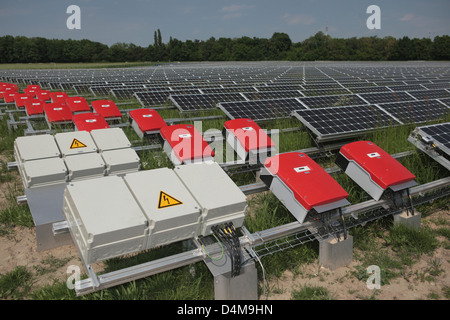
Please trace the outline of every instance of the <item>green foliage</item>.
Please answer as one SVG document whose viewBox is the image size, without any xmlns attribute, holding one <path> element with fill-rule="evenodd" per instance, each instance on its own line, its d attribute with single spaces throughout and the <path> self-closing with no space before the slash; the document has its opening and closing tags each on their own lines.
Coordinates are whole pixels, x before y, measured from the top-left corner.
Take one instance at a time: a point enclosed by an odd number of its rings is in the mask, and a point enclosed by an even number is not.
<svg viewBox="0 0 450 320">
<path fill-rule="evenodd" d="M 6 274 L 0 274 L 0 299 L 21 299 L 26 296 L 29 292 L 32 284 L 32 274 L 23 266 L 19 266 L 10 272 Z"/>
<path fill-rule="evenodd" d="M 328 289 L 318 286 L 305 286 L 298 290 L 293 290 L 291 294 L 291 300 L 334 300 Z"/>
<path fill-rule="evenodd" d="M 406 257 L 413 260 L 418 259 L 423 254 L 427 254 L 431 253 L 439 246 L 439 242 L 436 238 L 436 232 L 429 228 L 422 226 L 419 231 L 400 224 L 395 224 L 391 229 L 386 239 L 387 244 L 391 245 L 393 250 L 397 252 L 402 257 Z"/>
<path fill-rule="evenodd" d="M 293 43 L 287 33 L 275 32 L 270 39 L 243 36 L 239 38 L 222 38 L 216 39 L 212 37 L 205 41 L 197 40 L 191 40 L 181 41 L 171 37 L 167 43 L 163 43 L 160 28 L 154 34 L 153 44 L 143 47 L 130 43 L 115 43 L 109 47 L 101 43 L 88 40 L 71 40 L 47 39 L 39 37 L 31 38 L 7 35 L 0 37 L 0 63 L 43 63 L 47 62 L 62 63 L 95 62 L 107 61 L 112 62 L 159 61 L 259 61 L 282 60 L 305 61 L 325 60 L 344 61 L 375 61 L 398 60 L 450 60 L 450 39 L 448 35 L 438 36 L 433 39 L 427 38 L 413 38 L 405 37 L 398 39 L 391 37 L 379 38 L 375 36 L 358 38 L 354 37 L 346 39 L 334 38 L 319 31 L 313 36 L 298 43 Z"/>
</svg>

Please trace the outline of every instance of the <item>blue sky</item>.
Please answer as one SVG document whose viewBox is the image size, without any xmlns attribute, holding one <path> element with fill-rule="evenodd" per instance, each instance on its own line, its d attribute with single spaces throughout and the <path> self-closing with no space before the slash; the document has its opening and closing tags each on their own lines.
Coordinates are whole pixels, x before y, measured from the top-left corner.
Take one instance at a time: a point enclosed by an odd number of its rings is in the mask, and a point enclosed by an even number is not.
<svg viewBox="0 0 450 320">
<path fill-rule="evenodd" d="M 410 0 L 238 0 L 118 0 L 33 0 L 0 0 L 0 36 L 6 35 L 66 39 L 88 39 L 110 45 L 119 42 L 133 43 L 142 46 L 153 44 L 153 33 L 159 28 L 162 34 L 163 42 L 167 42 L 171 36 L 180 40 L 206 40 L 212 36 L 216 38 L 224 37 L 232 38 L 245 36 L 263 38 L 270 38 L 274 32 L 286 32 L 294 42 L 302 41 L 320 31 L 324 32 L 328 21 L 328 32 L 332 37 L 341 38 L 372 36 L 384 37 L 391 36 L 398 38 L 405 36 L 422 38 L 450 34 L 450 25 L 449 20 L 450 0 L 430 0 L 426 1 Z M 66 20 L 71 16 L 65 12 L 69 5 L 78 5 L 81 10 L 81 30 L 69 30 L 66 26 Z M 378 5 L 381 10 L 381 29 L 369 30 L 365 24 L 370 15 L 366 11 L 369 5 Z"/>
</svg>

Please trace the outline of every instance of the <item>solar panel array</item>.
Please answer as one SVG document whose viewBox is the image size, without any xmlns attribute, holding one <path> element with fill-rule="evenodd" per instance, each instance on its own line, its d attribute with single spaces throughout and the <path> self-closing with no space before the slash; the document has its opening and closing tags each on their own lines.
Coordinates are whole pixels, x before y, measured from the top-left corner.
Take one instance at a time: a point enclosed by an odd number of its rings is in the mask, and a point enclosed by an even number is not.
<svg viewBox="0 0 450 320">
<path fill-rule="evenodd" d="M 384 128 L 393 125 L 398 125 L 399 122 L 379 108 L 371 105 L 362 105 L 360 106 L 350 106 L 301 110 L 295 111 L 295 115 L 313 132 L 323 141 L 330 140 L 330 137 L 336 138 L 344 136 L 348 137 L 377 128 Z"/>
<path fill-rule="evenodd" d="M 77 94 L 88 94 L 96 97 L 107 96 L 120 100 L 136 100 L 144 107 L 175 105 L 182 113 L 220 108 L 230 118 L 251 118 L 258 121 L 295 116 L 320 137 L 330 139 L 390 124 L 420 123 L 443 118 L 448 115 L 450 104 L 450 67 L 449 62 L 407 63 L 289 62 L 222 62 L 218 63 L 176 63 L 140 68 L 55 70 L 0 70 L 0 79 L 7 82 L 27 84 L 38 84 L 42 87 L 57 91 L 72 90 Z"/>
<path fill-rule="evenodd" d="M 433 125 L 425 126 L 418 128 L 423 136 L 425 136 L 433 141 L 433 143 L 439 147 L 439 149 L 447 154 L 447 156 L 450 156 L 450 123 L 448 122 L 446 123 Z"/>
</svg>

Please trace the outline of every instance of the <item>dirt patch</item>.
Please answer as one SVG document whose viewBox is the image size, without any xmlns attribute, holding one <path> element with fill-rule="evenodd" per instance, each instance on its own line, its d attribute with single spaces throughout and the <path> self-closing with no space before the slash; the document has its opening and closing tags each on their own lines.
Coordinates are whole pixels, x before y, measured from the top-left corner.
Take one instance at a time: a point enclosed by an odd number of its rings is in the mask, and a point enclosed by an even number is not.
<svg viewBox="0 0 450 320">
<path fill-rule="evenodd" d="M 355 275 L 356 267 L 362 264 L 355 259 L 358 254 L 358 249 L 354 248 L 354 258 L 349 265 L 332 271 L 325 268 L 319 267 L 318 263 L 304 264 L 295 275 L 291 271 L 286 271 L 281 278 L 268 280 L 266 285 L 269 300 L 290 300 L 292 292 L 306 286 L 315 287 L 324 287 L 329 291 L 331 298 L 338 300 L 356 300 L 365 299 L 394 300 L 428 300 L 433 299 L 448 300 L 443 293 L 450 285 L 450 251 L 441 245 L 430 255 L 422 255 L 421 259 L 405 270 L 403 275 L 390 280 L 388 284 L 382 285 L 379 290 L 369 289 L 365 281 L 358 279 Z M 450 220 L 450 211 L 438 211 L 422 219 L 422 224 L 432 228 L 438 227 L 435 222 L 441 219 L 446 219 L 447 225 Z M 441 244 L 446 240 L 442 237 L 437 237 Z"/>
</svg>

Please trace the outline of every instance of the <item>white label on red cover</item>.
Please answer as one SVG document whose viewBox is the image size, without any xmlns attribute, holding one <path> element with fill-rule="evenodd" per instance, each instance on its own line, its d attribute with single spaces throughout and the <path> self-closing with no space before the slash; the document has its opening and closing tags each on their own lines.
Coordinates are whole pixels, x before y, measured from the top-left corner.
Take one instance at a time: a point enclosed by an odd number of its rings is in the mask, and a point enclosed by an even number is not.
<svg viewBox="0 0 450 320">
<path fill-rule="evenodd" d="M 39 103 L 32 103 L 33 106 L 37 106 L 41 104 Z"/>
<path fill-rule="evenodd" d="M 142 116 L 144 117 L 142 118 L 149 118 L 153 116 L 151 114 L 147 114 Z"/>
<path fill-rule="evenodd" d="M 109 107 L 111 105 L 107 104 L 105 105 L 101 105 L 101 107 Z"/>
<path fill-rule="evenodd" d="M 88 119 L 84 121 L 86 121 L 86 123 L 95 123 L 96 121 L 96 119 Z"/>
<path fill-rule="evenodd" d="M 81 101 L 77 100 L 79 101 L 74 101 L 74 103 L 81 103 Z"/>
<path fill-rule="evenodd" d="M 52 110 L 56 111 L 60 111 L 64 109 L 62 108 L 55 108 Z"/>
<path fill-rule="evenodd" d="M 192 137 L 191 134 L 187 133 L 188 134 L 183 134 L 179 135 L 179 138 L 183 138 L 181 139 L 187 138 L 191 138 Z"/>
<path fill-rule="evenodd" d="M 247 131 L 251 131 L 254 129 L 251 127 L 245 127 L 243 128 L 242 129 L 242 130 Z"/>
<path fill-rule="evenodd" d="M 380 154 L 376 152 L 372 153 L 370 153 L 366 155 L 370 158 L 380 157 Z"/>
<path fill-rule="evenodd" d="M 294 170 L 298 173 L 309 171 L 311 170 L 308 166 L 304 166 L 302 167 L 294 168 Z"/>
</svg>

